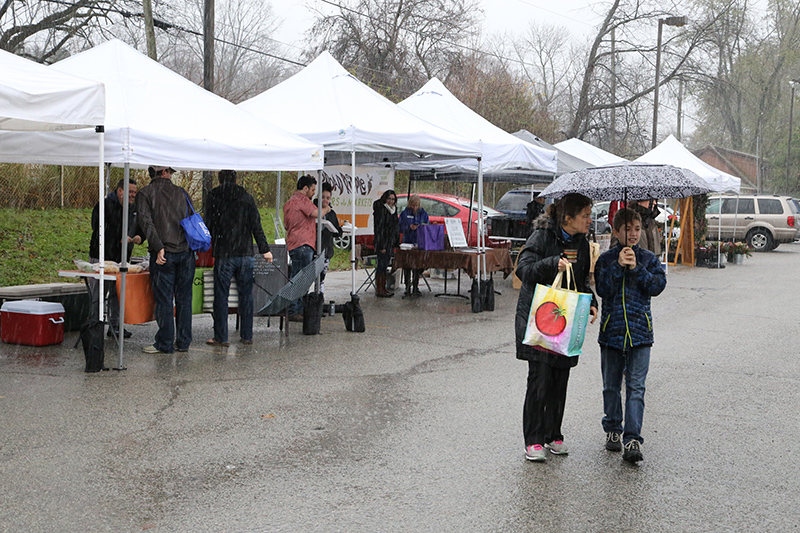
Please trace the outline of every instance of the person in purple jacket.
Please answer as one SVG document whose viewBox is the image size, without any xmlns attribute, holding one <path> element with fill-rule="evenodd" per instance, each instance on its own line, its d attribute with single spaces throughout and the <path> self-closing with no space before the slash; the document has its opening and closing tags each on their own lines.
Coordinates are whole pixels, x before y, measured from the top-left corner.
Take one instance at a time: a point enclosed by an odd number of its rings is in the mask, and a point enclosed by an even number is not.
<svg viewBox="0 0 800 533">
<path fill-rule="evenodd" d="M 417 244 L 417 231 L 420 225 L 429 223 L 429 216 L 421 206 L 420 197 L 416 194 L 409 197 L 407 207 L 400 213 L 398 227 L 401 234 L 403 243 Z M 406 288 L 405 292 L 405 296 L 421 296 L 418 286 L 420 275 L 423 269 L 404 269 L 404 276 Z"/>
</svg>

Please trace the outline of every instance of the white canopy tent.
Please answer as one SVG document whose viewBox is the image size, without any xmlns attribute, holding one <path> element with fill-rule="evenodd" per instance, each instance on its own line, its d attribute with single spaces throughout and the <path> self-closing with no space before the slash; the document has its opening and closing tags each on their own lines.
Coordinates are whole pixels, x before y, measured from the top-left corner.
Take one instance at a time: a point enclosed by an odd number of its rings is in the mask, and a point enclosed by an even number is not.
<svg viewBox="0 0 800 533">
<path fill-rule="evenodd" d="M 590 164 L 595 166 L 599 166 L 626 162 L 627 160 L 597 147 L 586 142 L 576 138 L 572 138 L 552 145 L 556 148 Z"/>
<path fill-rule="evenodd" d="M 3 74 L 0 84 L 0 130 L 20 132 L 77 130 L 87 130 L 90 145 L 88 166 L 98 164 L 99 174 L 98 194 L 101 202 L 104 196 L 103 164 L 104 160 L 104 138 L 103 127 L 105 116 L 106 97 L 103 84 L 56 71 L 0 49 L 0 70 Z M 0 162 L 32 163 L 42 153 L 28 150 L 14 152 L 13 148 L 3 146 Z M 99 247 L 100 277 L 104 273 L 102 267 L 104 259 L 104 213 L 102 209 L 100 213 Z M 100 297 L 99 316 L 103 317 L 104 303 Z"/>
<path fill-rule="evenodd" d="M 397 105 L 421 119 L 454 133 L 467 132 L 472 136 L 479 138 L 482 144 L 481 166 L 484 173 L 496 172 L 503 170 L 529 170 L 552 176 L 557 172 L 557 152 L 534 145 L 507 132 L 496 126 L 472 110 L 455 97 L 438 78 L 433 78 L 417 91 Z M 456 160 L 424 163 L 427 168 L 436 168 L 443 171 L 478 171 L 477 160 L 473 158 Z M 406 168 L 403 164 L 397 168 Z"/>
<path fill-rule="evenodd" d="M 720 195 L 725 192 L 740 193 L 741 179 L 715 168 L 700 159 L 693 154 L 679 141 L 673 135 L 669 135 L 666 139 L 650 151 L 639 157 L 636 161 L 651 163 L 665 163 L 691 170 L 697 174 L 711 186 Z M 719 245 L 717 266 L 721 266 L 721 253 Z M 718 242 L 721 242 L 721 224 L 718 224 Z"/>
<path fill-rule="evenodd" d="M 327 52 L 323 52 L 303 70 L 276 86 L 253 98 L 239 104 L 242 109 L 281 125 L 307 139 L 324 145 L 328 164 L 348 163 L 352 154 L 382 154 L 388 162 L 425 159 L 435 155 L 458 157 L 480 157 L 481 145 L 476 139 L 469 139 L 438 128 L 417 118 L 398 107 L 390 101 L 355 78 Z M 373 156 L 364 161 L 374 162 Z"/>
<path fill-rule="evenodd" d="M 437 127 L 414 116 L 396 105 L 358 80 L 345 69 L 327 52 L 323 52 L 303 70 L 269 90 L 238 105 L 242 109 L 280 124 L 307 139 L 324 145 L 326 163 L 331 164 L 350 164 L 352 168 L 351 192 L 354 199 L 356 186 L 355 180 L 357 160 L 370 163 L 395 163 L 401 161 L 415 161 L 448 158 L 479 158 L 482 150 L 480 141 L 463 137 Z M 351 290 L 355 294 L 355 239 L 351 239 Z M 355 201 L 352 201 L 351 220 L 355 236 Z"/>
<path fill-rule="evenodd" d="M 207 91 L 118 40 L 112 40 L 52 65 L 52 69 L 105 83 L 107 100 L 105 161 L 115 166 L 146 168 L 151 165 L 168 165 L 178 169 L 215 170 L 230 168 L 238 170 L 308 170 L 321 168 L 323 151 L 319 143 L 310 142 L 245 112 L 226 100 Z M 0 139 L 0 158 L 13 160 L 12 154 L 23 154 L 27 161 L 46 164 L 88 165 L 90 160 L 87 145 L 92 139 L 87 133 L 78 131 L 27 135 L 3 135 Z"/>
<path fill-rule="evenodd" d="M 523 129 L 511 134 L 517 137 L 535 145 L 554 150 L 557 152 L 557 170 L 556 175 L 559 176 L 565 173 L 571 172 L 595 166 L 588 162 L 582 160 L 542 140 L 535 135 L 528 131 Z"/>
<path fill-rule="evenodd" d="M 653 149 L 636 159 L 639 162 L 659 164 L 667 164 L 691 170 L 702 178 L 717 192 L 740 192 L 741 179 L 713 167 L 692 154 L 686 147 L 671 134 L 666 139 Z"/>
<path fill-rule="evenodd" d="M 91 128 L 103 124 L 105 109 L 105 90 L 101 83 L 63 74 L 45 66 L 4 51 L 0 49 L 0 70 L 3 74 L 0 80 L 0 130 L 21 131 L 46 131 Z"/>
<path fill-rule="evenodd" d="M 406 165 L 400 164 L 398 168 L 423 169 L 433 169 L 444 172 L 474 172 L 477 178 L 478 206 L 484 206 L 483 191 L 483 174 L 512 170 L 517 170 L 552 176 L 557 173 L 557 152 L 531 144 L 499 128 L 472 110 L 455 97 L 438 78 L 433 78 L 412 95 L 397 105 L 418 117 L 444 129 L 457 133 L 468 132 L 481 140 L 483 151 L 481 159 L 462 159 L 450 161 L 427 162 L 417 162 Z M 481 216 L 478 221 L 478 245 L 479 253 L 483 252 L 484 244 L 484 220 Z M 483 266 L 479 261 L 478 278 L 480 284 L 485 273 L 485 255 Z"/>
<path fill-rule="evenodd" d="M 112 40 L 49 67 L 66 74 L 79 73 L 85 77 L 105 84 L 107 101 L 105 122 L 107 147 L 104 162 L 125 168 L 125 198 L 128 194 L 129 169 L 161 164 L 180 169 L 213 170 L 225 169 L 248 170 L 312 170 L 322 168 L 324 152 L 322 146 L 281 129 L 238 108 L 230 102 L 203 89 L 118 40 Z M 0 133 L 0 158 L 13 162 L 31 162 L 49 164 L 87 165 L 90 160 L 90 138 L 85 132 L 77 131 Z M 122 266 L 123 270 L 120 320 L 124 325 L 126 247 L 123 247 Z M 123 201 L 123 234 L 127 234 L 128 204 Z M 122 369 L 122 342 L 120 342 L 120 365 Z"/>
</svg>

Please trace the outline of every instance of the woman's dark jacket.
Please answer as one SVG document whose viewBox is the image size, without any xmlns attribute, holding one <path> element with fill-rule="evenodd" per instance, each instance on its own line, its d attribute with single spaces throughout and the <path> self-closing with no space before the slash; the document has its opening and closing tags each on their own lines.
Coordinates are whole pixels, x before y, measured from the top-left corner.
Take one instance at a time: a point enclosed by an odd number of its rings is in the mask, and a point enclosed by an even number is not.
<svg viewBox="0 0 800 533">
<path fill-rule="evenodd" d="M 618 262 L 621 246 L 617 245 L 600 256 L 595 267 L 595 276 L 597 292 L 602 299 L 602 310 L 600 322 L 599 344 L 619 350 L 629 347 L 652 345 L 654 340 L 652 315 L 650 305 L 650 297 L 659 295 L 667 285 L 665 272 L 658 258 L 651 252 L 637 245 L 633 247 L 636 257 L 636 269 L 625 269 Z"/>
<path fill-rule="evenodd" d="M 122 243 L 123 207 L 119 202 L 116 190 L 112 190 L 104 199 L 105 219 L 105 227 L 104 238 L 105 242 L 104 257 L 105 261 L 121 262 Z M 90 240 L 89 257 L 99 259 L 99 204 L 96 204 L 92 212 L 91 219 L 92 234 Z M 136 224 L 136 209 L 134 204 L 130 204 L 128 214 L 129 218 L 128 231 L 131 237 L 138 235 L 145 241 L 144 233 Z M 126 257 L 129 262 L 134 244 L 129 242 Z"/>
<path fill-rule="evenodd" d="M 374 247 L 376 251 L 385 250 L 390 251 L 399 244 L 398 221 L 398 216 L 396 212 L 392 214 L 379 199 L 373 203 L 374 239 Z"/>
<path fill-rule="evenodd" d="M 337 214 L 332 210 L 326 214 L 324 218 L 330 222 L 336 228 L 336 232 L 332 232 L 326 228 L 323 227 L 322 234 L 322 247 L 324 251 L 326 259 L 330 260 L 334 255 L 335 251 L 334 244 L 334 238 L 343 236 L 343 231 L 339 224 Z"/>
<path fill-rule="evenodd" d="M 332 232 L 323 226 L 321 234 L 322 240 L 322 249 L 324 252 L 327 260 L 331 260 L 335 252 L 334 238 L 343 236 L 343 231 L 339 224 L 338 216 L 332 208 L 322 219 L 328 220 L 336 229 L 336 232 Z M 315 206 L 319 206 L 316 198 L 312 200 Z"/>
<path fill-rule="evenodd" d="M 578 291 L 592 294 L 592 306 L 597 308 L 597 301 L 590 287 L 589 281 L 590 259 L 589 244 L 585 234 L 575 234 L 569 243 L 564 240 L 561 228 L 545 213 L 536 219 L 534 231 L 528 239 L 520 254 L 516 274 L 522 281 L 515 319 L 516 355 L 518 359 L 543 362 L 558 368 L 567 368 L 577 365 L 578 356 L 570 357 L 550 353 L 533 346 L 522 344 L 526 329 L 536 284 L 551 285 L 558 271 L 558 262 L 565 249 L 577 249 L 577 261 L 572 265 L 576 276 L 576 284 Z"/>
</svg>

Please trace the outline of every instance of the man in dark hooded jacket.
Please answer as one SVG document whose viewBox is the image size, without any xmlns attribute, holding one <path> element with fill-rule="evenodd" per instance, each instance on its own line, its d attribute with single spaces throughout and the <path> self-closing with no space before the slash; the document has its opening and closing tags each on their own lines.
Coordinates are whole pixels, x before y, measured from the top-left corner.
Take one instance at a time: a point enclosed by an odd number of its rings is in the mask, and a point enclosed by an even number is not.
<svg viewBox="0 0 800 533">
<path fill-rule="evenodd" d="M 214 273 L 214 302 L 213 306 L 214 338 L 207 341 L 209 345 L 228 346 L 228 296 L 232 277 L 236 279 L 238 292 L 238 306 L 240 318 L 240 333 L 243 344 L 252 344 L 253 328 L 253 277 L 254 259 L 252 247 L 253 238 L 265 260 L 271 263 L 273 258 L 262 227 L 260 216 L 253 197 L 242 187 L 236 184 L 236 172 L 232 170 L 221 170 L 218 175 L 220 186 L 212 190 L 207 199 L 206 224 L 212 237 L 212 249 L 215 260 Z"/>
<path fill-rule="evenodd" d="M 115 190 L 111 191 L 105 198 L 103 204 L 105 212 L 104 237 L 104 260 L 121 263 L 123 237 L 122 236 L 123 216 L 124 180 L 120 180 Z M 134 202 L 137 192 L 137 182 L 131 179 L 129 185 L 128 236 L 124 239 L 128 245 L 126 259 L 129 260 L 135 243 L 140 245 L 144 239 L 144 233 L 136 224 L 136 211 Z M 119 331 L 119 301 L 114 281 L 104 283 L 106 292 L 109 327 L 108 336 L 112 336 Z M 99 203 L 94 205 L 91 218 L 92 234 L 90 240 L 90 263 L 97 263 L 99 259 Z M 89 287 L 92 304 L 89 317 L 96 318 L 98 311 L 99 292 L 97 280 L 89 280 Z M 125 330 L 124 335 L 125 339 L 131 337 L 131 333 Z"/>
</svg>

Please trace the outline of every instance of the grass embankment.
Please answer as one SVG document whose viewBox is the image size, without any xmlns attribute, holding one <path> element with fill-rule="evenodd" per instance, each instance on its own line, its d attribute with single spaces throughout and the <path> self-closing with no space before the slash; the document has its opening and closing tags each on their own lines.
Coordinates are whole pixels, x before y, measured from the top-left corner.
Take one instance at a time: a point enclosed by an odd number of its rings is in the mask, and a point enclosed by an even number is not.
<svg viewBox="0 0 800 533">
<path fill-rule="evenodd" d="M 0 209 L 0 287 L 43 283 L 64 282 L 65 278 L 59 278 L 57 271 L 61 269 L 74 269 L 73 259 L 88 260 L 89 244 L 91 233 L 91 209 L 67 209 L 30 210 Z M 275 209 L 261 209 L 262 224 L 269 243 L 275 242 L 275 235 L 273 217 Z M 332 270 L 349 268 L 349 260 L 346 251 L 337 249 L 331 265 Z M 146 245 L 134 247 L 133 256 L 147 255 Z"/>
</svg>

